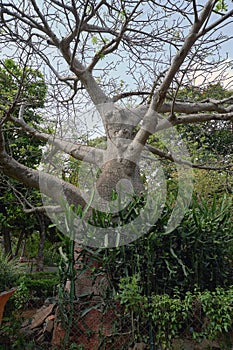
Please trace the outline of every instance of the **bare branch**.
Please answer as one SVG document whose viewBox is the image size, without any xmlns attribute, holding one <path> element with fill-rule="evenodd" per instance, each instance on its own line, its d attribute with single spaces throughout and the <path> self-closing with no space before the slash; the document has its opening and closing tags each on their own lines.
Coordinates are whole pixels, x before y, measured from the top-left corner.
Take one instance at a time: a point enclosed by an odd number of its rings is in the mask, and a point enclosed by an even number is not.
<svg viewBox="0 0 233 350">
<path fill-rule="evenodd" d="M 233 111 L 233 104 L 232 106 L 233 97 L 230 97 L 232 98 L 222 100 L 218 100 L 208 99 L 208 101 L 204 102 L 187 103 L 183 102 L 175 102 L 174 107 L 174 111 L 177 113 L 182 113 L 189 114 L 205 112 L 207 111 L 212 112 L 224 113 L 228 113 Z M 160 113 L 166 113 L 170 111 L 171 107 L 171 103 L 167 102 L 163 104 L 159 110 Z"/>
<path fill-rule="evenodd" d="M 221 121 L 233 121 L 233 112 L 229 112 L 231 113 L 220 114 L 222 113 L 213 114 L 197 114 L 192 115 L 192 114 L 186 117 L 184 116 L 177 117 L 174 123 L 174 125 L 184 124 L 197 123 L 202 123 L 204 122 L 216 120 Z"/>
<path fill-rule="evenodd" d="M 196 0 L 193 0 L 193 8 L 194 12 L 195 24 L 198 20 L 198 14 L 197 9 Z"/>
<path fill-rule="evenodd" d="M 138 147 L 135 145 L 145 144 L 151 133 L 154 133 L 158 120 L 158 114 L 157 112 L 162 105 L 164 101 L 169 87 L 174 77 L 183 63 L 193 45 L 197 39 L 198 33 L 202 26 L 205 22 L 212 10 L 213 4 L 212 0 L 208 0 L 200 15 L 198 22 L 193 24 L 189 34 L 185 39 L 182 47 L 175 56 L 169 69 L 162 83 L 159 88 L 156 92 L 150 104 L 148 111 L 144 117 L 142 126 L 136 135 L 131 147 L 134 151 L 138 152 Z"/>
<path fill-rule="evenodd" d="M 174 113 L 182 113 L 186 115 L 197 113 L 200 120 L 203 112 L 216 112 L 214 114 L 209 114 L 211 121 L 211 115 L 215 118 L 218 113 L 225 114 L 226 118 L 228 116 L 230 120 L 232 116 L 227 114 L 233 112 L 233 96 L 225 99 L 220 100 L 208 99 L 203 101 L 197 102 L 174 102 Z M 133 109 L 133 113 L 141 120 L 148 110 L 149 106 L 143 105 Z M 159 113 L 169 113 L 171 110 L 173 102 L 165 102 L 159 109 Z M 165 122 L 166 118 L 160 118 Z M 182 118 L 182 115 L 179 117 Z"/>
<path fill-rule="evenodd" d="M 3 9 L 3 6 L 1 9 L 1 18 L 3 23 L 5 24 L 14 20 L 17 19 L 23 23 L 28 25 L 29 27 L 38 29 L 39 30 L 43 32 L 45 32 L 44 27 L 37 23 L 34 19 L 29 16 L 24 12 L 20 11 L 21 10 L 14 5 L 12 4 L 7 5 L 9 6 L 14 10 L 14 12 L 9 10 L 5 4 Z M 7 20 L 4 18 L 4 14 L 5 14 L 12 17 L 12 18 Z"/>
<path fill-rule="evenodd" d="M 68 154 L 74 158 L 80 160 L 84 160 L 87 162 L 94 164 L 100 164 L 103 160 L 104 151 L 93 147 L 87 146 L 80 144 L 75 144 L 75 143 L 63 140 L 56 137 L 37 130 L 31 126 L 28 125 L 24 120 L 15 118 L 16 117 L 11 116 L 10 119 L 14 124 L 18 125 L 25 131 L 32 136 L 42 141 L 47 142 L 52 145 L 58 150 L 60 150 L 66 154 Z"/>
<path fill-rule="evenodd" d="M 188 54 L 191 48 L 197 39 L 199 31 L 211 12 L 213 4 L 212 0 L 208 0 L 199 17 L 199 21 L 194 23 L 190 31 L 189 35 L 185 38 L 183 46 L 174 58 L 170 68 L 165 77 L 163 82 L 160 87 L 156 92 L 150 109 L 157 110 L 162 105 L 166 96 L 167 91 L 175 75 L 178 71 Z"/>
<path fill-rule="evenodd" d="M 23 208 L 23 211 L 26 213 L 54 213 L 60 213 L 64 211 L 64 209 L 60 206 L 56 206 L 50 205 L 52 206 L 47 206 L 33 207 L 29 209 L 25 208 Z"/>
<path fill-rule="evenodd" d="M 224 15 L 220 17 L 217 21 L 213 22 L 212 24 L 205 28 L 198 34 L 198 38 L 204 35 L 208 32 L 219 26 L 220 24 L 224 22 L 229 18 L 233 16 L 233 10 L 230 11 Z"/>
<path fill-rule="evenodd" d="M 75 119 L 75 127 L 79 128 L 81 123 L 86 123 L 82 111 L 95 107 L 98 113 L 97 123 L 93 112 L 93 123 L 102 130 L 102 126 L 97 125 L 100 113 L 102 118 L 106 139 L 106 151 L 71 142 L 49 134 L 34 125 L 31 116 L 36 111 L 29 106 L 20 89 L 27 93 L 28 80 L 24 78 L 19 82 L 16 74 L 12 74 L 15 97 L 5 97 L 0 109 L 0 122 L 7 142 L 8 132 L 24 132 L 31 139 L 35 138 L 53 146 L 56 152 L 61 151 L 79 160 L 84 160 L 101 166 L 98 184 L 110 191 L 114 187 L 110 182 L 110 176 L 137 179 L 136 169 L 142 150 L 148 141 L 149 135 L 176 125 L 202 123 L 225 125 L 233 121 L 233 97 L 217 100 L 210 98 L 195 102 L 188 98 L 179 99 L 178 90 L 184 86 L 194 86 L 198 79 L 202 79 L 207 87 L 210 72 L 217 82 L 231 82 L 231 78 L 225 79 L 230 64 L 218 49 L 218 45 L 232 38 L 231 33 L 227 38 L 219 33 L 223 26 L 231 23 L 233 11 L 229 10 L 224 14 L 214 14 L 214 7 L 218 0 L 206 0 L 202 3 L 195 0 L 178 2 L 167 0 L 160 1 L 126 0 L 118 2 L 114 0 L 82 1 L 49 0 L 45 2 L 34 0 L 22 2 L 17 7 L 14 0 L 1 1 L 1 17 L 3 29 L 0 36 L 2 49 L 6 47 L 6 56 L 27 64 L 31 59 L 31 67 L 44 73 L 46 82 L 49 86 L 48 93 L 48 117 L 39 110 L 42 120 L 41 124 L 44 129 L 56 112 L 58 123 L 62 130 L 69 118 Z M 39 172 L 24 166 L 10 157 L 4 144 L 3 131 L 0 137 L 0 169 L 2 173 L 32 187 L 39 188 Z M 42 173 L 45 183 L 45 193 L 53 198 L 59 205 L 59 188 L 64 188 L 71 203 L 74 196 L 76 204 L 82 198 L 79 190 L 49 174 Z M 162 158 L 192 167 L 217 170 L 221 168 L 200 164 L 196 164 L 180 159 L 175 159 L 169 154 L 153 148 L 147 148 L 153 153 Z M 32 207 L 27 204 L 25 210 L 45 210 Z M 60 113 L 60 105 L 65 108 L 65 113 Z M 24 104 L 28 119 L 24 118 Z M 15 87 L 18 83 L 19 88 L 17 93 Z M 70 136 L 75 132 L 70 129 Z"/>
<path fill-rule="evenodd" d="M 31 2 L 35 10 L 42 22 L 44 26 L 44 28 L 43 30 L 49 37 L 56 46 L 59 47 L 60 44 L 56 36 L 49 26 L 47 21 L 46 21 L 45 17 L 40 10 L 35 0 L 31 0 Z"/>
<path fill-rule="evenodd" d="M 0 151 L 0 170 L 3 174 L 20 182 L 27 186 L 42 190 L 40 183 L 43 182 L 43 193 L 54 200 L 55 202 L 59 204 L 61 200 L 61 190 L 70 204 L 79 205 L 85 206 L 85 202 L 82 196 L 82 194 L 77 187 L 64 181 L 57 178 L 57 177 L 47 173 L 29 168 L 19 163 L 14 159 L 8 155 L 4 151 Z"/>
<path fill-rule="evenodd" d="M 64 209 L 60 206 L 52 206 L 54 205 L 36 207 L 31 203 L 28 201 L 24 194 L 23 194 L 15 188 L 16 187 L 12 185 L 12 182 L 6 181 L 7 185 L 13 192 L 15 196 L 18 200 L 21 205 L 24 212 L 27 213 L 48 213 L 46 212 L 57 213 L 62 212 Z"/>
<path fill-rule="evenodd" d="M 113 102 L 117 102 L 117 101 L 128 97 L 135 96 L 146 96 L 150 95 L 150 92 L 142 91 L 128 91 L 130 92 L 125 92 L 115 95 L 112 99 Z"/>
<path fill-rule="evenodd" d="M 125 31 L 126 33 L 127 27 L 128 25 L 136 11 L 140 3 L 140 0 L 135 6 L 129 16 L 126 16 L 125 20 L 119 33 L 116 37 L 108 43 L 105 44 L 94 57 L 91 63 L 88 68 L 89 71 L 92 71 L 95 66 L 101 58 L 103 54 L 105 56 L 109 54 L 114 52 L 118 47 L 121 41 L 124 36 Z"/>
<path fill-rule="evenodd" d="M 189 161 L 185 160 L 184 159 L 175 157 L 175 156 L 168 153 L 162 151 L 152 146 L 147 144 L 146 147 L 151 153 L 156 155 L 162 158 L 173 162 L 177 164 L 180 164 L 193 168 L 208 170 L 227 170 L 232 168 L 233 164 L 229 164 L 224 166 L 212 166 L 204 164 L 195 164 Z"/>
<path fill-rule="evenodd" d="M 74 7 L 72 6 L 70 6 L 64 3 L 64 1 L 60 2 L 55 0 L 51 0 L 52 3 L 60 7 L 61 9 L 69 11 L 73 13 L 74 13 Z"/>
</svg>

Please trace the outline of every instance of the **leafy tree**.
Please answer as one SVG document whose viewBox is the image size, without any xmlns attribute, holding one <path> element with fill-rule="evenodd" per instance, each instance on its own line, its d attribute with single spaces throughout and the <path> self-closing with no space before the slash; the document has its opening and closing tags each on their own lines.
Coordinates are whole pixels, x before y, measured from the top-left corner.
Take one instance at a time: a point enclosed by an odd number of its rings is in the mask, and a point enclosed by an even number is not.
<svg viewBox="0 0 233 350">
<path fill-rule="evenodd" d="M 8 108 L 10 104 L 15 105 L 12 112 L 13 115 L 20 118 L 22 112 L 25 122 L 31 125 L 34 121 L 39 126 L 42 119 L 40 115 L 34 111 L 35 109 L 44 106 L 45 97 L 47 88 L 45 84 L 43 76 L 38 70 L 34 70 L 28 67 L 22 69 L 15 63 L 13 59 L 5 59 L 0 66 L 1 109 L 0 114 L 2 118 L 4 114 L 4 110 Z M 29 139 L 22 130 L 18 130 L 8 123 L 6 125 L 5 139 L 7 151 L 10 155 L 21 163 L 29 167 L 36 168 L 40 161 L 42 152 L 39 146 L 43 146 L 43 143 L 35 138 Z M 17 94 L 21 94 L 21 104 L 17 99 Z"/>
<path fill-rule="evenodd" d="M 41 202 L 39 192 L 31 189 L 20 183 L 1 174 L 0 198 L 1 200 L 1 229 L 3 234 L 5 251 L 9 255 L 13 256 L 12 245 L 12 239 L 19 239 L 14 242 L 15 246 L 15 250 L 14 254 L 18 255 L 20 247 L 28 235 L 36 229 L 40 229 L 36 217 L 23 211 L 22 203 L 27 208 L 26 201 L 32 205 L 37 205 Z M 17 116 L 27 104 L 28 107 L 24 114 L 25 121 L 31 126 L 33 121 L 39 125 L 41 118 L 39 114 L 34 111 L 37 107 L 43 107 L 47 88 L 44 82 L 43 76 L 40 72 L 27 67 L 23 70 L 11 59 L 7 59 L 2 62 L 0 69 L 0 82 L 2 98 L 1 101 L 1 109 L 0 113 L 3 117 L 3 111 L 11 103 L 15 103 L 15 95 L 22 80 L 24 81 L 24 85 L 21 89 L 22 99 L 22 104 L 16 106 L 12 114 Z M 27 137 L 25 133 L 15 128 L 8 122 L 5 123 L 5 133 L 6 145 L 8 153 L 18 161 L 23 164 L 36 169 L 40 161 L 42 153 L 41 147 L 44 143 L 39 140 Z"/>
<path fill-rule="evenodd" d="M 210 158 L 216 162 L 223 162 L 228 160 L 232 153 L 233 136 L 232 129 L 232 121 L 220 121 L 216 120 L 209 123 L 186 125 L 182 125 L 178 126 L 178 130 L 182 133 L 183 137 L 186 141 L 186 143 L 190 148 L 193 159 L 198 159 L 199 162 L 208 162 Z M 208 102 L 221 100 L 227 102 L 229 98 L 231 101 L 232 90 L 227 90 L 219 82 L 215 84 L 211 83 L 203 88 L 200 87 L 190 86 L 180 89 L 178 96 L 181 101 L 183 101 L 188 97 L 192 101 L 204 101 Z"/>
</svg>

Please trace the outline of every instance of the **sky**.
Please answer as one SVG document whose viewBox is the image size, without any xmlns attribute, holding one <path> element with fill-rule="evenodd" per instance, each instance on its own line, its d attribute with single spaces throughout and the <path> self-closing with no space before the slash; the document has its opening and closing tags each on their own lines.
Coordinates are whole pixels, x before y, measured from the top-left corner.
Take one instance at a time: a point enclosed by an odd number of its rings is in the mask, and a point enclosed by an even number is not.
<svg viewBox="0 0 233 350">
<path fill-rule="evenodd" d="M 221 30 L 223 33 L 229 36 L 231 36 L 231 40 L 228 41 L 221 45 L 222 47 L 222 49 L 221 51 L 223 58 L 226 54 L 229 58 L 229 61 L 232 61 L 231 67 L 229 70 L 229 74 L 232 78 L 233 81 L 233 34 L 232 36 L 233 30 L 233 20 L 228 24 L 226 29 L 223 27 Z M 232 0 L 228 0 L 226 1 L 229 11 L 232 7 Z M 233 83 L 232 81 L 231 87 L 233 87 Z"/>
<path fill-rule="evenodd" d="M 231 60 L 232 62 L 232 67 L 230 68 L 229 69 L 229 76 L 232 76 L 232 85 L 233 87 L 233 35 L 231 40 L 227 42 L 222 44 L 221 56 L 224 57 L 228 57 L 230 62 Z M 231 35 L 232 32 L 233 34 L 233 21 L 232 23 L 228 25 L 226 29 L 224 28 L 225 27 L 221 28 L 222 33 L 227 35 Z M 10 55 L 7 53 L 7 49 L 6 46 L 0 55 L 0 58 L 4 58 L 3 56 L 5 51 L 5 55 Z M 230 0 L 226 0 L 226 1 L 228 5 L 228 8 L 229 10 L 232 6 L 232 1 Z M 129 79 L 129 77 L 127 77 L 128 82 L 130 82 Z M 38 3 L 42 2 L 40 1 L 42 0 L 38 0 Z M 117 75 L 119 75 L 119 72 L 117 72 Z"/>
<path fill-rule="evenodd" d="M 230 59 L 233 60 L 233 35 L 231 39 L 232 40 L 225 42 L 227 43 L 222 44 L 222 49 L 224 53 L 228 53 Z M 233 34 L 233 20 L 232 23 L 227 26 L 226 34 L 228 35 Z M 223 34 L 225 32 L 224 27 L 222 30 Z"/>
</svg>

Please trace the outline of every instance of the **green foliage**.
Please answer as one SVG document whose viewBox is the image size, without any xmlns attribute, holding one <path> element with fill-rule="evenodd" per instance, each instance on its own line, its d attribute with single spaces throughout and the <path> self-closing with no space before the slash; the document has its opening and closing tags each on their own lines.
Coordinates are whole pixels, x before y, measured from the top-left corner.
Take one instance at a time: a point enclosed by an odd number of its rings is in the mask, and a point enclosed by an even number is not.
<svg viewBox="0 0 233 350">
<path fill-rule="evenodd" d="M 37 113 L 37 109 L 44 106 L 47 89 L 43 75 L 40 71 L 27 67 L 22 68 L 11 59 L 5 59 L 0 66 L 0 87 L 1 91 L 0 106 L 0 120 L 6 111 L 12 108 L 11 113 L 13 116 L 18 117 L 20 106 L 25 103 L 23 118 L 29 125 L 40 124 L 41 120 L 41 116 Z M 0 202 L 1 200 L 0 213 L 1 218 L 0 227 L 8 228 L 9 234 L 13 240 L 23 232 L 24 238 L 38 228 L 38 224 L 35 216 L 24 213 L 19 204 L 15 193 L 21 193 L 22 197 L 26 197 L 28 201 L 36 206 L 42 201 L 38 191 L 30 189 L 12 179 L 8 179 L 0 174 L 1 179 L 0 194 Z M 28 137 L 28 135 L 9 121 L 4 124 L 4 136 L 6 145 L 6 149 L 9 154 L 22 164 L 32 168 L 36 168 L 40 162 L 42 154 L 41 147 L 44 143 L 33 138 Z"/>
<path fill-rule="evenodd" d="M 5 256 L 1 251 L 0 254 L 0 292 L 2 292 L 16 286 L 20 271 L 18 266 L 15 260 L 10 260 L 8 256 Z"/>
<path fill-rule="evenodd" d="M 2 116 L 5 110 L 9 109 L 17 97 L 17 105 L 12 112 L 13 116 L 18 116 L 20 107 L 20 103 L 24 103 L 25 107 L 23 116 L 25 121 L 30 125 L 34 123 L 40 123 L 41 119 L 40 115 L 35 112 L 35 109 L 44 106 L 47 89 L 42 73 L 37 70 L 34 70 L 29 67 L 22 68 L 15 63 L 13 59 L 5 59 L 0 67 L 0 84 L 1 94 L 0 105 L 1 109 L 0 113 L 0 117 Z M 18 130 L 10 123 L 6 123 L 5 128 L 5 138 L 7 151 L 16 159 L 23 164 L 31 167 L 35 167 L 39 164 L 41 157 L 41 151 L 38 147 L 44 144 L 36 139 L 31 139 L 22 131 Z"/>
<path fill-rule="evenodd" d="M 41 273 L 25 274 L 21 274 L 18 278 L 16 282 L 17 288 L 16 292 L 14 294 L 7 304 L 7 308 L 6 313 L 10 315 L 13 311 L 22 309 L 26 307 L 36 305 L 38 306 L 38 302 L 42 303 L 46 298 L 55 296 L 57 286 L 59 282 L 58 277 L 56 273 L 52 273 L 46 274 L 48 273 Z"/>
<path fill-rule="evenodd" d="M 93 45 L 96 45 L 98 42 L 98 38 L 96 36 L 92 36 L 92 39 L 91 40 Z"/>
<path fill-rule="evenodd" d="M 0 347 L 1 350 L 13 349 L 14 350 L 23 350 L 21 349 L 28 350 L 42 350 L 41 348 L 37 347 L 35 347 L 35 343 L 34 341 L 30 341 L 26 339 L 21 330 L 22 323 L 22 319 L 17 317 L 13 317 L 5 319 L 5 323 L 2 325 L 1 329 L 5 337 L 9 339 L 10 345 L 6 343 L 6 347 Z M 10 347 L 7 346 L 9 345 Z"/>
<path fill-rule="evenodd" d="M 230 261 L 231 257 L 229 248 L 233 240 L 233 227 L 231 217 L 232 200 L 224 196 L 218 203 L 214 197 L 211 204 L 203 200 L 199 203 L 196 199 L 193 207 L 187 215 L 182 224 L 176 231 L 177 239 L 173 239 L 173 245 L 174 249 L 179 250 L 178 255 L 186 268 L 188 275 L 183 283 L 188 288 L 195 284 L 199 286 L 202 290 L 206 288 L 212 290 L 218 286 L 224 286 L 229 284 L 229 277 L 232 273 L 232 269 Z"/>
<path fill-rule="evenodd" d="M 148 305 L 147 314 L 152 320 L 155 328 L 156 340 L 157 343 L 163 345 L 166 349 L 166 346 L 171 344 L 172 339 L 174 339 L 180 332 L 184 325 L 183 324 L 186 320 L 187 315 L 183 309 L 182 300 L 178 297 L 171 298 L 166 294 L 161 295 L 153 295 L 151 301 Z"/>
<path fill-rule="evenodd" d="M 232 153 L 233 136 L 231 128 L 231 121 L 213 121 L 211 122 L 196 124 L 179 125 L 177 128 L 188 148 L 194 162 L 212 162 L 221 160 Z M 181 89 L 178 94 L 178 98 L 186 102 L 189 101 L 191 102 L 196 101 L 198 102 L 203 101 L 209 102 L 209 99 L 219 100 L 231 97 L 232 93 L 232 90 L 227 90 L 219 83 L 215 84 L 211 83 L 206 86 L 202 87 L 191 86 L 189 85 Z"/>
<path fill-rule="evenodd" d="M 65 336 L 63 340 L 63 344 L 64 348 L 68 347 L 70 340 L 70 335 L 74 318 L 74 312 L 75 290 L 75 280 L 77 276 L 77 272 L 74 266 L 75 265 L 74 256 L 74 242 L 73 238 L 75 235 L 75 230 L 74 226 L 75 218 L 74 207 L 68 205 L 65 201 L 63 204 L 63 208 L 65 212 L 65 223 L 66 235 L 61 236 L 63 242 L 63 246 L 59 250 L 60 254 L 59 271 L 58 298 L 59 310 L 63 329 L 65 329 Z M 66 289 L 67 281 L 69 281 L 70 285 L 69 290 Z"/>
<path fill-rule="evenodd" d="M 46 240 L 44 244 L 44 266 L 56 266 L 60 260 L 60 256 L 58 250 L 61 244 L 59 237 L 57 235 L 55 230 L 51 233 L 48 228 L 46 234 Z M 32 230 L 28 234 L 27 243 L 25 251 L 25 257 L 30 260 L 30 259 L 34 259 L 37 257 L 40 238 L 40 233 L 38 232 L 40 228 L 37 222 L 33 221 L 33 216 L 30 217 L 29 215 L 25 214 L 24 225 L 27 220 L 27 228 L 26 226 L 27 231 Z M 13 221 L 12 226 L 16 224 Z M 18 214 L 21 214 L 20 209 Z M 48 220 L 46 226 L 49 222 Z M 33 231 L 36 229 L 38 231 Z"/>
<path fill-rule="evenodd" d="M 190 152 L 192 161 L 196 163 L 201 162 L 215 163 L 217 161 L 223 161 L 225 156 L 229 157 L 231 153 L 231 149 L 233 140 L 233 136 L 231 130 L 231 122 L 213 122 L 211 123 L 194 124 L 180 126 L 176 127 L 181 134 L 184 141 Z"/>
<path fill-rule="evenodd" d="M 232 93 L 232 91 L 231 90 L 227 90 L 223 87 L 221 83 L 209 83 L 208 85 L 200 86 L 187 85 L 187 86 L 180 89 L 178 94 L 178 98 L 185 101 L 189 100 L 190 102 L 193 101 L 203 101 L 207 99 L 213 99 L 220 100 L 226 98 L 231 97 Z"/>
<path fill-rule="evenodd" d="M 138 276 L 132 276 L 132 279 L 121 279 L 120 284 L 120 289 L 116 297 L 125 307 L 125 311 L 130 315 L 131 311 L 137 310 L 138 320 L 142 329 L 147 323 L 148 318 L 152 320 L 154 329 L 155 343 L 165 349 L 171 349 L 172 340 L 186 334 L 194 339 L 200 340 L 203 339 L 216 340 L 223 335 L 230 331 L 232 326 L 233 308 L 233 286 L 226 290 L 219 288 L 213 291 L 202 291 L 195 289 L 193 293 L 187 292 L 182 298 L 178 292 L 172 297 L 167 294 L 158 295 L 153 293 L 149 298 L 140 293 L 140 289 Z M 130 289 L 130 295 L 128 292 Z"/>
<path fill-rule="evenodd" d="M 228 9 L 228 7 L 225 0 L 219 0 L 216 5 L 214 10 L 217 12 L 221 12 L 222 11 L 226 12 Z"/>
<path fill-rule="evenodd" d="M 23 117 L 26 122 L 30 125 L 37 122 L 38 126 L 41 120 L 40 114 L 36 113 L 36 109 L 44 106 L 47 89 L 42 73 L 29 67 L 20 68 L 12 59 L 5 59 L 0 67 L 0 87 L 1 91 L 0 108 L 0 119 L 6 109 L 7 111 L 17 98 L 17 104 L 11 114 L 18 116 L 21 103 L 25 105 Z M 5 123 L 5 139 L 8 152 L 16 159 L 27 166 L 34 167 L 39 164 L 41 156 L 41 151 L 38 147 L 44 144 L 36 139 L 30 139 L 24 132 L 13 127 L 12 123 Z"/>
<path fill-rule="evenodd" d="M 232 201 L 230 197 L 222 196 L 222 198 L 214 198 L 208 202 L 194 197 L 192 205 L 181 224 L 177 229 L 168 234 L 163 233 L 163 228 L 170 215 L 170 207 L 165 207 L 164 213 L 151 232 L 129 246 L 110 250 L 105 256 L 107 268 L 110 272 L 111 280 L 115 282 L 115 289 L 116 297 L 124 306 L 132 325 L 132 333 L 135 339 L 139 339 L 149 324 L 153 331 L 156 345 L 163 349 L 170 349 L 173 339 L 187 335 L 197 340 L 207 339 L 215 340 L 229 332 L 232 326 L 233 310 L 232 295 L 233 291 L 232 282 L 232 241 L 233 237 L 232 208 Z"/>
<path fill-rule="evenodd" d="M 60 259 L 60 255 L 58 249 L 61 245 L 61 241 L 52 242 L 47 240 L 45 241 L 44 252 L 44 265 L 47 266 L 57 266 L 59 263 Z M 58 236 L 57 239 L 58 241 Z M 52 237 L 51 238 L 52 240 Z"/>
<path fill-rule="evenodd" d="M 43 273 L 39 273 L 27 274 L 28 275 L 22 277 L 20 281 L 24 287 L 25 286 L 28 290 L 31 296 L 38 298 L 45 299 L 45 298 L 53 296 L 55 294 L 56 288 L 59 282 L 58 277 L 56 273 L 47 273 L 41 272 Z"/>
<path fill-rule="evenodd" d="M 45 272 L 27 274 L 25 273 L 21 274 L 16 283 L 17 289 L 6 305 L 5 315 L 12 315 L 15 311 L 23 309 L 28 307 L 32 307 L 36 305 L 38 308 L 38 303 L 41 305 L 46 298 L 53 297 L 56 293 L 57 286 L 59 282 L 58 277 L 56 273 L 48 272 L 50 273 Z"/>
<path fill-rule="evenodd" d="M 120 292 L 119 296 L 121 303 L 121 304 L 125 305 L 126 311 L 130 310 L 136 312 L 138 312 L 143 304 L 145 300 L 142 295 L 142 289 L 138 283 L 139 277 L 140 276 L 134 275 L 131 277 L 126 277 L 121 279 L 119 284 L 119 288 Z"/>
<path fill-rule="evenodd" d="M 210 339 L 214 339 L 222 334 L 226 333 L 230 330 L 232 326 L 233 304 L 233 287 L 230 287 L 230 289 L 226 290 L 219 288 L 212 292 L 206 291 L 202 292 L 196 291 L 193 296 L 192 305 L 198 303 L 201 308 L 201 318 L 203 319 L 198 322 L 202 322 L 202 324 L 194 325 L 193 337 L 197 338 L 200 337 L 205 337 Z M 198 331 L 198 325 L 201 330 L 202 331 Z"/>
<path fill-rule="evenodd" d="M 129 245 L 113 249 L 109 249 L 105 254 L 105 262 L 115 288 L 118 289 L 119 278 L 136 275 L 140 277 L 140 285 L 144 294 L 149 296 L 152 293 L 161 294 L 166 293 L 172 295 L 177 286 L 183 295 L 186 291 L 193 291 L 196 285 L 202 290 L 206 289 L 213 290 L 217 287 L 229 285 L 232 272 L 232 255 L 233 225 L 231 217 L 232 213 L 232 200 L 225 197 L 218 201 L 214 199 L 211 204 L 203 200 L 200 202 L 195 198 L 192 207 L 186 214 L 181 224 L 172 232 L 167 234 L 163 231 L 167 221 L 170 216 L 170 208 L 166 207 L 162 216 L 158 221 L 151 232 Z"/>
<path fill-rule="evenodd" d="M 19 280 L 17 289 L 13 296 L 14 306 L 15 304 L 16 309 L 22 309 L 28 302 L 30 298 L 30 294 L 29 290 L 27 286 L 27 280 L 26 276 L 22 276 Z"/>
<path fill-rule="evenodd" d="M 42 73 L 29 67 L 22 68 L 15 63 L 13 59 L 7 59 L 2 62 L 2 67 L 0 67 L 0 77 L 1 99 L 0 103 L 2 107 L 7 108 L 14 102 L 16 96 L 28 104 L 33 108 L 44 107 L 44 101 L 47 90 Z"/>
<path fill-rule="evenodd" d="M 211 204 L 213 198 L 215 195 L 216 200 L 221 199 L 225 194 L 231 193 L 231 189 L 233 186 L 233 178 L 229 172 L 221 171 L 208 171 L 201 169 L 195 169 L 194 176 L 195 176 L 194 183 L 194 192 L 196 193 L 198 198 L 203 198 L 206 202 Z"/>
</svg>

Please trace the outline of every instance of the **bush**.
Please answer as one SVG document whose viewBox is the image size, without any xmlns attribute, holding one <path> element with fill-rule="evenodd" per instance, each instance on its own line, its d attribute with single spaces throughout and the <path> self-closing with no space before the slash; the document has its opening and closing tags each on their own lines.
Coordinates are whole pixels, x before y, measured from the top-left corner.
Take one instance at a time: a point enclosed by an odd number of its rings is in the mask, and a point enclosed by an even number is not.
<svg viewBox="0 0 233 350">
<path fill-rule="evenodd" d="M 201 339 L 217 340 L 231 330 L 233 321 L 233 286 L 226 290 L 222 288 L 217 288 L 213 291 L 201 291 L 197 289 L 192 292 L 187 292 L 182 298 L 178 292 L 172 298 L 167 294 L 160 295 L 154 294 L 149 297 L 139 294 L 140 288 L 135 282 L 138 281 L 139 284 L 138 276 L 133 276 L 132 280 L 128 278 L 121 280 L 119 293 L 117 294 L 117 298 L 125 307 L 126 312 L 130 315 L 136 310 L 138 317 L 137 321 L 138 325 L 132 325 L 134 332 L 137 328 L 141 334 L 145 333 L 148 324 L 148 320 L 151 320 L 154 331 L 154 335 L 156 344 L 164 349 L 170 348 L 173 339 L 177 338 L 185 334 L 194 339 L 203 340 Z"/>
<path fill-rule="evenodd" d="M 41 273 L 35 273 L 29 274 L 23 277 L 23 282 L 24 284 L 32 295 L 37 298 L 41 298 L 44 299 L 50 296 L 54 296 L 55 289 L 59 282 L 57 274 L 55 273 L 39 272 Z"/>
<path fill-rule="evenodd" d="M 49 296 L 53 296 L 54 294 L 54 289 L 55 287 L 58 283 L 56 279 L 50 280 L 52 279 L 42 279 L 40 280 L 26 279 L 25 284 L 28 289 L 32 292 L 33 292 L 35 296 L 41 298 L 45 298 Z"/>
<path fill-rule="evenodd" d="M 27 274 L 21 275 L 17 282 L 18 287 L 17 290 L 13 296 L 8 308 L 8 312 L 13 309 L 13 305 L 18 309 L 24 308 L 26 305 L 31 307 L 35 304 L 43 304 L 44 300 L 49 297 L 54 296 L 55 294 L 56 287 L 59 283 L 57 273 L 38 272 L 38 273 Z"/>
<path fill-rule="evenodd" d="M 15 260 L 10 260 L 8 256 L 6 256 L 2 253 L 0 253 L 0 292 L 2 292 L 11 288 L 17 285 L 17 281 L 18 279 L 20 270 Z"/>
<path fill-rule="evenodd" d="M 164 214 L 156 224 L 152 231 L 130 245 L 108 250 L 105 257 L 106 265 L 112 280 L 115 284 L 115 288 L 118 289 L 119 279 L 125 276 L 132 276 L 136 274 L 140 276 L 140 286 L 145 294 L 149 296 L 153 293 L 160 294 L 166 293 L 172 295 L 175 288 L 178 288 L 180 292 L 184 294 L 188 291 L 194 291 L 196 285 L 201 290 L 214 290 L 218 287 L 227 287 L 233 283 L 232 254 L 233 237 L 232 208 L 232 204 L 231 200 L 224 197 L 217 202 L 213 199 L 211 206 L 204 201 L 200 202 L 195 198 L 191 209 L 186 214 L 181 224 L 172 232 L 168 234 L 164 232 L 164 227 L 170 214 L 168 206 L 165 210 Z"/>
</svg>

